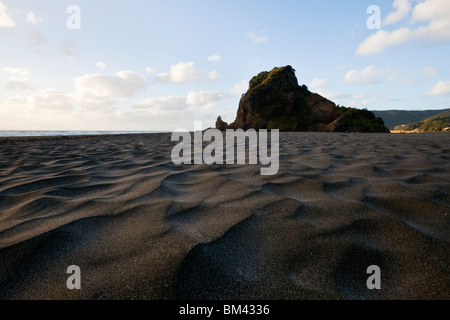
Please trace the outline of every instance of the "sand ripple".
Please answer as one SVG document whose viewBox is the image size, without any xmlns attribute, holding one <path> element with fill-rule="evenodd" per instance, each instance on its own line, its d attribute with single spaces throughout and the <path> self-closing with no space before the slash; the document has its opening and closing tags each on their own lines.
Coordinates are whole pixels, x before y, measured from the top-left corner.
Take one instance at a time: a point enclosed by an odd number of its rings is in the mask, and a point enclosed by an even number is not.
<svg viewBox="0 0 450 320">
<path fill-rule="evenodd" d="M 192 165 L 175 166 L 170 159 L 172 144 L 169 134 L 43 138 L 13 138 L 0 140 L 0 299 L 376 299 L 450 299 L 450 134 L 403 135 L 361 134 L 282 133 L 280 149 L 280 172 L 273 177 L 261 176 L 258 166 L 232 165 L 220 166 Z M 66 287 L 66 268 L 73 264 L 80 266 L 82 273 L 82 291 L 69 291 Z M 366 268 L 377 264 L 382 270 L 382 290 L 368 291 Z"/>
</svg>

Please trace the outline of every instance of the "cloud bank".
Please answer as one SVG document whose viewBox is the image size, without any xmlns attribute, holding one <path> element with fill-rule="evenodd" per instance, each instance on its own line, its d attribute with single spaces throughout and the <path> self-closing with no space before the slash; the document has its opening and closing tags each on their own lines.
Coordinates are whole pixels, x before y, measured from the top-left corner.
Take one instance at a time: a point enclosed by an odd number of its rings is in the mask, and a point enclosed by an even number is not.
<svg viewBox="0 0 450 320">
<path fill-rule="evenodd" d="M 430 44 L 440 44 L 445 43 L 450 40 L 450 6 L 447 0 L 426 0 L 417 4 L 412 11 L 411 24 L 416 26 L 416 28 L 402 27 L 396 29 L 392 31 L 380 30 L 376 33 L 365 40 L 359 45 L 356 51 L 358 55 L 371 55 L 378 54 L 391 47 L 418 40 L 422 40 Z M 388 15 L 384 21 L 384 25 L 389 25 L 397 22 L 408 16 L 411 11 L 408 6 L 410 1 L 405 1 L 395 0 L 394 5 L 398 10 Z"/>
</svg>

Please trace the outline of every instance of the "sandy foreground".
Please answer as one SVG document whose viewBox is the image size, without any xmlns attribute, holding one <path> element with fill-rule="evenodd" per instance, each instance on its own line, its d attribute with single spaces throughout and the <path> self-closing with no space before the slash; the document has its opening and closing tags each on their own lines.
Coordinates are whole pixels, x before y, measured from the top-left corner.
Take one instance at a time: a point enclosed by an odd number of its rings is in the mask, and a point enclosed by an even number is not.
<svg viewBox="0 0 450 320">
<path fill-rule="evenodd" d="M 387 134 L 280 133 L 280 172 L 274 176 L 261 176 L 259 165 L 173 165 L 169 154 L 176 143 L 170 141 L 170 134 L 145 134 L 112 136 L 24 138 L 0 138 L 0 299 L 357 299 L 450 299 L 450 134 L 391 135 Z M 66 268 L 75 264 L 81 268 L 81 290 L 68 290 Z M 370 264 L 381 267 L 381 290 L 369 290 L 366 285 Z"/>
</svg>

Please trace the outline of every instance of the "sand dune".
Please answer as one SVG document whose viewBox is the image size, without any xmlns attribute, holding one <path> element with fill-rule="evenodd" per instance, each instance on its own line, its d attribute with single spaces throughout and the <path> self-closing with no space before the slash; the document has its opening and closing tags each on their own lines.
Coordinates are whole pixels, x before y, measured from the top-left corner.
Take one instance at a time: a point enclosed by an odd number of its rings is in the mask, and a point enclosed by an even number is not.
<svg viewBox="0 0 450 320">
<path fill-rule="evenodd" d="M 450 299 L 450 134 L 399 135 L 379 134 L 281 133 L 280 138 L 280 170 L 276 176 L 261 176 L 257 165 L 174 165 L 169 156 L 174 145 L 169 134 L 146 134 L 111 136 L 25 138 L 5 138 L 0 140 L 0 299 Z M 366 268 L 376 264 L 382 269 L 382 290 L 368 290 Z M 80 266 L 82 276 L 82 290 L 68 290 L 66 268 L 71 265 Z"/>
</svg>

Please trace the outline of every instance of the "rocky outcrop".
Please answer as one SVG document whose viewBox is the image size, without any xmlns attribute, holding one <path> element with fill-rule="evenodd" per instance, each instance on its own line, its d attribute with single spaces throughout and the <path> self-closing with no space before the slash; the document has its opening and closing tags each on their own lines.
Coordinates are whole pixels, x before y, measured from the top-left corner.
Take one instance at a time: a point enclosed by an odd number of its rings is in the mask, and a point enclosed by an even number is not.
<svg viewBox="0 0 450 320">
<path fill-rule="evenodd" d="M 248 90 L 241 98 L 235 121 L 228 126 L 219 116 L 216 123 L 216 128 L 221 130 L 230 129 L 278 129 L 282 131 L 347 131 L 370 132 L 389 132 L 382 120 L 376 117 L 370 112 L 363 110 L 339 107 L 334 103 L 318 94 L 310 92 L 305 85 L 299 86 L 294 69 L 290 66 L 275 68 L 269 72 L 262 72 L 251 79 Z M 365 125 L 357 124 L 360 119 Z"/>
<path fill-rule="evenodd" d="M 289 66 L 282 68 L 276 68 L 269 72 L 263 72 L 252 78 L 249 84 L 249 90 L 243 96 L 240 101 L 236 119 L 230 126 L 235 129 L 240 128 L 245 130 L 249 128 L 260 129 L 269 129 L 274 128 L 286 131 L 295 131 L 303 129 L 312 129 L 313 125 L 313 114 L 311 109 L 307 105 L 305 99 L 309 93 L 307 89 L 299 86 L 293 69 Z"/>
<path fill-rule="evenodd" d="M 228 123 L 227 123 L 222 120 L 221 116 L 220 115 L 217 119 L 215 126 L 216 126 L 216 129 L 218 129 L 222 131 L 225 131 L 228 127 Z"/>
</svg>

